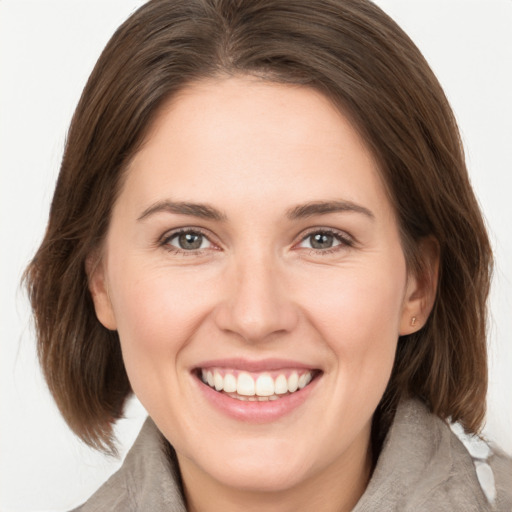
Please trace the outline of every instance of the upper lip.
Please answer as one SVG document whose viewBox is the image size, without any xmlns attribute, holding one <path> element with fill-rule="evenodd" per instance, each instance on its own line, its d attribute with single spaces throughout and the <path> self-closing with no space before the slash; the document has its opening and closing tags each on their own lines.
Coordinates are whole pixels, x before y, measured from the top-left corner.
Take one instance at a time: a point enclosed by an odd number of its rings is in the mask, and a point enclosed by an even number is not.
<svg viewBox="0 0 512 512">
<path fill-rule="evenodd" d="M 243 371 L 252 372 L 274 371 L 288 369 L 303 369 L 312 370 L 317 368 L 309 364 L 287 359 L 272 358 L 261 360 L 251 360 L 240 358 L 230 358 L 226 359 L 220 359 L 204 361 L 195 366 L 196 369 L 221 368 L 226 368 Z"/>
</svg>

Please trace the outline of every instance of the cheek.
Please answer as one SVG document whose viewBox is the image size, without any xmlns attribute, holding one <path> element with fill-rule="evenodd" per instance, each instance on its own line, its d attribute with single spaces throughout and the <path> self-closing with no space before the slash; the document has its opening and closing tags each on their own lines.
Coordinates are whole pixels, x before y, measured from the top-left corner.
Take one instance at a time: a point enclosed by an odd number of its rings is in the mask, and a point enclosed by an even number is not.
<svg viewBox="0 0 512 512">
<path fill-rule="evenodd" d="M 399 331 L 405 285 L 406 270 L 403 258 L 398 258 L 390 264 L 382 263 L 378 266 L 372 265 L 348 268 L 326 275 L 322 280 L 316 275 L 315 286 L 317 292 L 309 298 L 307 309 L 311 320 L 334 355 L 336 363 L 343 371 L 339 372 L 340 376 L 352 375 L 351 369 L 358 375 L 356 379 L 347 379 L 347 385 L 360 382 L 364 374 L 370 382 L 373 375 L 378 373 L 387 379 L 393 363 Z"/>
<path fill-rule="evenodd" d="M 205 313 L 205 299 L 196 283 L 186 280 L 176 280 L 168 269 L 149 267 L 139 260 L 127 258 L 117 264 L 110 273 L 111 296 L 118 329 L 125 366 L 134 391 L 144 404 L 147 400 L 144 396 L 157 394 L 157 390 L 176 388 L 179 384 L 176 378 L 177 373 L 171 369 L 180 366 L 180 353 L 187 345 Z"/>
</svg>

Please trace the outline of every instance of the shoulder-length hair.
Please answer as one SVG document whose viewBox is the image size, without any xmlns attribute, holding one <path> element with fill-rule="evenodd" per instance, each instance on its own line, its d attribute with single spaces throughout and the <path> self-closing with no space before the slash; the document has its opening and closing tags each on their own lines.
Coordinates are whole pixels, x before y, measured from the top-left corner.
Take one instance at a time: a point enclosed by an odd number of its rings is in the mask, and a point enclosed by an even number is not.
<svg viewBox="0 0 512 512">
<path fill-rule="evenodd" d="M 88 256 L 103 243 L 115 199 L 122 185 L 123 173 L 141 144 L 160 106 L 188 84 L 208 77 L 252 75 L 274 82 L 298 84 L 320 90 L 351 120 L 372 151 L 395 210 L 408 268 L 419 275 L 427 270 L 420 254 L 421 241 L 428 237 L 437 240 L 441 254 L 436 302 L 428 321 L 420 331 L 400 339 L 391 378 L 378 413 L 391 412 L 398 399 L 418 396 L 438 417 L 460 421 L 467 431 L 478 432 L 484 418 L 487 383 L 486 335 L 486 301 L 489 289 L 492 255 L 481 213 L 470 185 L 457 125 L 442 89 L 417 47 L 385 13 L 368 0 L 151 0 L 134 13 L 113 35 L 93 70 L 72 119 L 44 239 L 25 275 L 35 318 L 40 362 L 52 394 L 69 426 L 85 442 L 100 449 L 113 451 L 112 425 L 121 415 L 131 390 L 122 359 L 117 332 L 107 331 L 96 318 L 84 266 Z"/>
</svg>

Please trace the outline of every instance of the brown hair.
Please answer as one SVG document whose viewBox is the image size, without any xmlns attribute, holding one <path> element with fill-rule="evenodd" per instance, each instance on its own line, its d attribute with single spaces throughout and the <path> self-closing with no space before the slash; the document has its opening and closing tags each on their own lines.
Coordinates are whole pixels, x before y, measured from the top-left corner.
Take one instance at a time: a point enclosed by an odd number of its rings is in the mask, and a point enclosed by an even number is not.
<svg viewBox="0 0 512 512">
<path fill-rule="evenodd" d="M 68 424 L 85 442 L 100 449 L 113 450 L 112 425 L 122 414 L 124 403 L 131 390 L 122 359 L 117 333 L 105 329 L 96 318 L 85 271 L 85 260 L 103 241 L 123 174 L 163 102 L 195 80 L 221 75 L 252 74 L 271 81 L 301 84 L 318 89 L 351 118 L 377 159 L 399 222 L 404 251 L 409 267 L 419 274 L 424 271 L 419 248 L 425 236 L 437 239 L 440 250 L 440 270 L 437 296 L 433 310 L 423 330 L 399 340 L 394 369 L 378 413 L 392 410 L 398 399 L 409 395 L 421 398 L 437 416 L 460 421 L 468 431 L 478 432 L 484 418 L 487 381 L 486 338 L 486 300 L 488 295 L 492 256 L 480 211 L 469 182 L 456 122 L 440 85 L 415 45 L 389 17 L 367 0 L 154 0 L 144 5 L 119 28 L 102 53 L 86 85 L 71 124 L 44 240 L 27 270 L 26 281 L 35 315 L 40 361 L 51 392 Z"/>
</svg>

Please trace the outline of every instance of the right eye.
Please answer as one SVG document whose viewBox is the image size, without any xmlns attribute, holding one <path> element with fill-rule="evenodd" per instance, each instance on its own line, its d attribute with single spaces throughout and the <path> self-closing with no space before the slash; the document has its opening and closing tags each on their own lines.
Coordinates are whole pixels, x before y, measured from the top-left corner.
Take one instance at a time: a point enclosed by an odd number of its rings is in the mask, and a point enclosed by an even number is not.
<svg viewBox="0 0 512 512">
<path fill-rule="evenodd" d="M 168 236 L 162 241 L 162 245 L 172 252 L 200 252 L 203 250 L 212 248 L 214 246 L 207 237 L 201 232 L 194 230 L 181 230 L 181 231 L 173 233 Z"/>
</svg>

